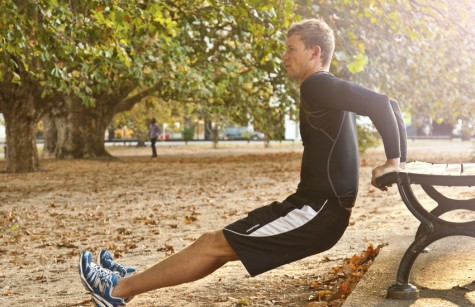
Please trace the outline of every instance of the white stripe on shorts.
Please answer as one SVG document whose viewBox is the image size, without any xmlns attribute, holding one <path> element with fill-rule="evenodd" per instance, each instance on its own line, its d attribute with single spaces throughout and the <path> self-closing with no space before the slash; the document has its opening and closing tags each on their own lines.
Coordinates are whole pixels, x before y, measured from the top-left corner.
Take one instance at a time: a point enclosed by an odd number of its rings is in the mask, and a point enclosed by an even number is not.
<svg viewBox="0 0 475 307">
<path fill-rule="evenodd" d="M 320 211 L 326 206 L 327 199 L 318 212 L 311 207 L 307 205 L 304 206 L 300 209 L 295 209 L 290 212 L 286 215 L 277 219 L 249 234 L 248 235 L 239 233 L 228 229 L 224 229 L 243 236 L 258 237 L 264 237 L 276 235 L 284 233 L 298 228 L 304 225 L 310 221 L 317 216 Z"/>
</svg>

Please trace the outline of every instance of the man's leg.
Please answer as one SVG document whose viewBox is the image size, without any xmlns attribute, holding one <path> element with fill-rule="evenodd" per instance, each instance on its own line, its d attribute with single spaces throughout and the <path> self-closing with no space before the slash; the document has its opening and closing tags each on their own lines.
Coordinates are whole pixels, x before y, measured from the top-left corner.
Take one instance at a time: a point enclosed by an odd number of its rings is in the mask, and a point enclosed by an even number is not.
<svg viewBox="0 0 475 307">
<path fill-rule="evenodd" d="M 142 272 L 129 277 L 120 279 L 118 283 L 112 291 L 112 295 L 116 297 L 127 298 L 145 292 L 157 289 L 181 284 L 197 280 L 206 276 L 215 271 L 229 261 L 239 260 L 237 256 L 225 238 L 222 230 L 203 234 L 199 239 L 189 246 L 181 251 L 159 262 L 150 268 Z"/>
<path fill-rule="evenodd" d="M 152 138 L 154 139 L 151 139 L 152 155 L 152 157 L 157 157 L 156 144 L 157 139 L 156 138 Z"/>
</svg>

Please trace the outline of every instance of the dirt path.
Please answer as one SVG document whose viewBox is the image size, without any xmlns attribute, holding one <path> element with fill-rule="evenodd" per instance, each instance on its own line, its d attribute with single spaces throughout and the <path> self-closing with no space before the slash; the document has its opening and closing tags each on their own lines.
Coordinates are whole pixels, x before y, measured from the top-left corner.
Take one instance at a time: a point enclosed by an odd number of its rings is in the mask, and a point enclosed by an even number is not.
<svg viewBox="0 0 475 307">
<path fill-rule="evenodd" d="M 149 148 L 115 148 L 110 150 L 118 159 L 114 161 L 94 161 L 90 160 L 70 161 L 42 160 L 43 172 L 31 174 L 0 174 L 0 256 L 2 267 L 0 274 L 0 306 L 89 306 L 89 297 L 81 285 L 77 272 L 77 263 L 79 252 L 85 248 L 95 252 L 104 247 L 113 251 L 121 262 L 145 268 L 172 253 L 180 250 L 198 237 L 202 232 L 219 229 L 255 208 L 284 198 L 295 190 L 299 177 L 301 146 L 297 144 L 287 144 L 265 149 L 261 146 L 249 145 L 211 149 L 198 146 L 160 147 L 158 160 L 149 158 Z M 397 234 L 413 233 L 417 223 L 400 201 L 395 188 L 386 193 L 378 192 L 369 185 L 370 169 L 384 159 L 379 148 L 362 155 L 360 191 L 350 227 L 341 241 L 332 250 L 277 269 L 251 279 L 239 263 L 231 263 L 204 279 L 190 284 L 151 292 L 135 298 L 128 306 L 305 306 L 313 290 L 309 288 L 310 282 L 325 274 L 344 259 L 365 249 L 369 243 L 377 244 L 384 243 L 394 228 L 386 225 L 397 223 L 402 225 Z M 470 152 L 458 151 L 451 154 L 430 154 L 429 158 L 440 160 L 466 160 Z M 414 159 L 427 158 L 427 148 L 413 152 Z M 0 162 L 0 169 L 4 168 L 4 162 Z"/>
</svg>

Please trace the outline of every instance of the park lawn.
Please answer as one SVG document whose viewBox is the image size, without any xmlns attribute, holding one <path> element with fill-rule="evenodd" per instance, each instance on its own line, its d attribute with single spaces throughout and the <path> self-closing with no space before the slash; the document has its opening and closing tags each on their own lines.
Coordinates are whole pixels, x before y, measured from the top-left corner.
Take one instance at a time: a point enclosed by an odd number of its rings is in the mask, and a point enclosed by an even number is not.
<svg viewBox="0 0 475 307">
<path fill-rule="evenodd" d="M 3 264 L 0 276 L 0 305 L 17 306 L 88 306 L 90 298 L 82 286 L 77 271 L 78 254 L 85 248 L 95 252 L 102 248 L 110 248 L 121 262 L 144 269 L 161 259 L 180 250 L 198 238 L 200 233 L 219 229 L 255 208 L 284 198 L 295 190 L 299 177 L 301 152 L 302 148 L 297 142 L 285 145 L 274 145 L 265 150 L 260 143 L 213 149 L 200 146 L 160 146 L 158 159 L 149 159 L 150 149 L 125 147 L 111 149 L 116 160 L 63 160 L 45 159 L 40 162 L 44 171 L 27 174 L 0 174 L 0 256 Z M 305 306 L 309 297 L 318 292 L 315 286 L 331 274 L 349 258 L 367 249 L 369 245 L 384 245 L 390 237 L 414 234 L 418 224 L 401 202 L 396 187 L 385 193 L 371 187 L 369 183 L 371 168 L 384 161 L 381 148 L 375 148 L 362 155 L 360 189 L 350 226 L 340 242 L 330 251 L 284 266 L 251 279 L 240 263 L 231 263 L 204 279 L 190 284 L 155 291 L 136 297 L 129 306 Z M 445 152 L 443 142 L 435 145 L 419 145 L 409 155 L 409 159 L 456 162 L 466 161 L 472 155 L 468 145 L 460 143 L 460 150 Z"/>
</svg>

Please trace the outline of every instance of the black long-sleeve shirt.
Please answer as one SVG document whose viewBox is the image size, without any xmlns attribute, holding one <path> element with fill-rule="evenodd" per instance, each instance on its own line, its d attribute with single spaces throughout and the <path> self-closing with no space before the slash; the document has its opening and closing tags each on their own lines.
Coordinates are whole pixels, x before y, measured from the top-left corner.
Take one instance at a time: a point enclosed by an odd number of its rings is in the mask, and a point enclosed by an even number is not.
<svg viewBox="0 0 475 307">
<path fill-rule="evenodd" d="M 300 131 L 304 147 L 301 170 L 301 179 L 296 192 L 308 198 L 337 199 L 340 205 L 347 208 L 353 207 L 358 192 L 359 169 L 358 146 L 356 128 L 356 114 L 369 117 L 382 137 L 387 159 L 400 158 L 405 161 L 406 146 L 404 125 L 397 102 L 357 84 L 339 79 L 329 73 L 323 72 L 317 72 L 305 79 L 300 88 L 301 93 L 300 112 Z M 400 138 L 400 132 L 404 132 L 404 139 Z"/>
</svg>

